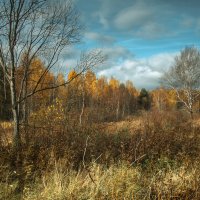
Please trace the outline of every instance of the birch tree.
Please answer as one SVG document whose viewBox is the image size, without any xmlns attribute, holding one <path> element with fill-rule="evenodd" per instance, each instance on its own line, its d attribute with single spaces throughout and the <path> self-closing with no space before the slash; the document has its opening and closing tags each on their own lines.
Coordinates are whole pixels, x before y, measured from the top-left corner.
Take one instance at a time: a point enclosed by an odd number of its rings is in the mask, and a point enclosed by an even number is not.
<svg viewBox="0 0 200 200">
<path fill-rule="evenodd" d="M 176 94 L 178 101 L 182 103 L 190 114 L 191 118 L 193 118 L 193 112 L 194 112 L 193 108 L 194 104 L 199 96 L 200 94 L 199 90 L 200 88 L 200 53 L 198 49 L 194 47 L 187 47 L 181 51 L 179 55 L 175 57 L 174 64 L 169 70 L 169 71 L 164 74 L 163 79 L 165 84 L 176 92 Z"/>
</svg>

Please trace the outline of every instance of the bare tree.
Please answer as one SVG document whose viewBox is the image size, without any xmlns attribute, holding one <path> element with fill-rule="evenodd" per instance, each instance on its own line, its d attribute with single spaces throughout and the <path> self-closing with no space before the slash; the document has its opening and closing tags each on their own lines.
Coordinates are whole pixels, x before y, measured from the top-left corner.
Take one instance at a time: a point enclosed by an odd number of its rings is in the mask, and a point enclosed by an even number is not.
<svg viewBox="0 0 200 200">
<path fill-rule="evenodd" d="M 58 1 L 56 3 L 48 0 L 0 0 L 0 67 L 2 68 L 10 87 L 12 104 L 13 121 L 14 127 L 13 142 L 16 152 L 21 143 L 19 110 L 23 104 L 26 111 L 26 103 L 27 99 L 37 93 L 45 90 L 57 88 L 63 85 L 69 84 L 74 79 L 90 67 L 93 67 L 102 62 L 103 58 L 99 50 L 82 55 L 77 65 L 78 72 L 76 76 L 59 85 L 53 85 L 42 87 L 44 88 L 39 87 L 40 83 L 44 80 L 49 71 L 54 67 L 58 60 L 61 53 L 70 45 L 79 41 L 80 39 L 80 33 L 81 27 L 79 23 L 79 16 L 73 7 L 71 1 L 67 0 L 64 4 Z M 31 62 L 37 57 L 39 57 L 45 65 L 45 69 L 32 90 L 30 91 L 27 90 L 27 81 L 30 71 Z M 17 71 L 20 66 L 22 57 L 23 57 L 23 75 L 20 84 L 20 88 L 18 93 L 16 87 L 16 77 Z"/>
<path fill-rule="evenodd" d="M 169 87 L 175 90 L 178 100 L 182 103 L 190 114 L 191 118 L 193 118 L 193 106 L 197 99 L 200 94 L 199 90 L 200 86 L 200 53 L 198 49 L 194 47 L 187 47 L 181 51 L 179 55 L 175 57 L 175 61 L 173 66 L 169 69 L 169 71 L 164 74 L 163 78 L 164 84 L 165 84 Z"/>
</svg>

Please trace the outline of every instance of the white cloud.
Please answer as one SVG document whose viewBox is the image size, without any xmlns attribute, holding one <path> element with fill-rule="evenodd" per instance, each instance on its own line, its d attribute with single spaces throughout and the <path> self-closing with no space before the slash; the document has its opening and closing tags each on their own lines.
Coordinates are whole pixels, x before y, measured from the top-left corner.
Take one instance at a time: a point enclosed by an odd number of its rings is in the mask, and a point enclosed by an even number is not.
<svg viewBox="0 0 200 200">
<path fill-rule="evenodd" d="M 134 56 L 133 55 L 129 50 L 124 47 L 118 46 L 114 46 L 109 48 L 104 48 L 102 49 L 105 55 L 110 59 L 114 59 L 119 58 L 117 59 L 122 59 L 130 57 Z"/>
<path fill-rule="evenodd" d="M 96 41 L 102 43 L 113 44 L 115 41 L 116 40 L 112 37 L 108 35 L 105 35 L 94 32 L 87 32 L 86 31 L 85 36 L 87 39 Z"/>
<path fill-rule="evenodd" d="M 127 31 L 135 36 L 145 38 L 158 38 L 162 36 L 172 34 L 170 33 L 175 31 L 169 31 L 169 27 L 167 25 L 168 19 L 167 15 L 168 16 L 170 11 L 163 8 L 165 7 L 161 4 L 156 6 L 151 4 L 144 3 L 143 1 L 138 1 L 133 5 L 127 8 L 125 8 L 118 12 L 114 20 L 114 24 L 117 29 L 121 31 Z"/>
<path fill-rule="evenodd" d="M 137 26 L 147 22 L 148 21 L 152 18 L 153 12 L 149 9 L 143 6 L 139 5 L 135 5 L 133 6 L 125 9 L 118 13 L 114 22 L 117 28 L 122 29 L 126 28 L 124 29 L 134 28 L 134 26 Z"/>
<path fill-rule="evenodd" d="M 93 15 L 95 18 L 96 16 L 99 22 L 103 27 L 104 28 L 106 29 L 109 28 L 109 22 L 103 12 L 95 12 Z"/>
<path fill-rule="evenodd" d="M 174 58 L 178 53 L 177 52 L 175 53 L 162 53 L 152 56 L 149 58 L 143 60 L 144 63 L 147 63 L 148 66 L 151 66 L 152 69 L 157 70 L 161 72 L 162 72 L 169 69 L 169 67 L 173 64 Z"/>
<path fill-rule="evenodd" d="M 128 81 L 126 80 L 131 80 L 137 88 L 142 88 L 144 87 L 148 89 L 151 89 L 159 86 L 159 82 L 161 77 L 162 77 L 163 72 L 170 67 L 173 63 L 174 57 L 177 54 L 173 53 L 165 53 L 161 54 L 158 54 L 146 59 L 126 59 L 122 64 L 118 65 L 114 65 L 110 68 L 102 70 L 98 72 L 98 76 L 104 75 L 105 76 L 109 77 L 113 76 L 123 82 Z"/>
<path fill-rule="evenodd" d="M 164 26 L 160 24 L 153 22 L 148 22 L 150 23 L 146 23 L 138 29 L 135 33 L 136 36 L 147 38 L 157 38 L 162 36 L 165 35 L 169 34 L 168 31 L 166 31 Z"/>
</svg>

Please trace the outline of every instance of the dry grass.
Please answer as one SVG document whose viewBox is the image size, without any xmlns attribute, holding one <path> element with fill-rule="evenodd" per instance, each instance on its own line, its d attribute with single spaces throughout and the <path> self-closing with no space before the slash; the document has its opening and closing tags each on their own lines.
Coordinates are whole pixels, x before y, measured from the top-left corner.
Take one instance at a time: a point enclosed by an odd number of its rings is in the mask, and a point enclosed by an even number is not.
<svg viewBox="0 0 200 200">
<path fill-rule="evenodd" d="M 138 131 L 139 130 L 143 130 L 144 128 L 143 120 L 142 117 L 132 117 L 127 120 L 125 120 L 117 122 L 113 122 L 105 123 L 104 124 L 105 127 L 107 132 L 112 133 L 110 134 L 115 133 L 123 130 L 127 130 L 131 133 L 134 133 Z"/>
<path fill-rule="evenodd" d="M 0 133 L 1 144 L 5 146 L 9 145 L 10 143 L 11 145 L 12 139 L 13 124 L 11 122 L 3 121 L 5 122 L 0 122 L 0 131 L 1 135 Z"/>
<path fill-rule="evenodd" d="M 52 118 L 48 118 L 48 124 L 41 120 L 34 121 L 34 127 L 29 129 L 31 140 L 29 146 L 23 145 L 23 161 L 22 165 L 23 169 L 25 184 L 23 195 L 23 200 L 50 199 L 55 199 L 59 200 L 70 199 L 88 199 L 92 200 L 109 199 L 134 199 L 138 200 L 149 199 L 171 199 L 191 199 L 200 200 L 200 139 L 199 135 L 200 131 L 200 126 L 192 126 L 185 116 L 179 113 L 155 112 L 148 112 L 138 117 L 130 118 L 125 121 L 105 124 L 86 124 L 79 126 L 63 119 L 57 118 L 56 124 L 50 121 L 56 119 Z M 0 168 L 0 199 L 22 199 L 22 196 L 18 197 L 13 192 L 17 184 L 15 179 L 10 180 L 11 172 L 7 167 L 9 160 L 9 148 L 1 143 L 1 148 L 0 157 L 2 165 Z M 5 125 L 5 130 L 9 130 L 10 126 Z M 47 125 L 54 124 L 53 128 Z"/>
<path fill-rule="evenodd" d="M 42 177 L 43 182 L 35 186 L 35 190 L 30 190 L 25 192 L 25 200 L 47 199 L 51 200 L 56 199 L 62 200 L 67 199 L 86 199 L 90 200 L 97 199 L 130 199 L 130 196 L 135 194 L 138 189 L 137 180 L 140 175 L 138 170 L 134 168 L 129 168 L 125 165 L 113 166 L 107 169 L 100 165 L 93 164 L 90 168 L 90 176 L 86 171 L 78 172 L 71 170 L 63 170 L 62 167 L 56 164 L 55 169 L 51 172 Z M 92 176 L 92 180 L 90 177 Z"/>
<path fill-rule="evenodd" d="M 34 183 L 25 186 L 22 199 L 27 200 L 84 200 L 102 200 L 106 199 L 113 200 L 122 200 L 120 199 L 129 200 L 134 199 L 138 200 L 163 199 L 169 200 L 170 199 L 194 199 L 198 200 L 200 198 L 199 187 L 200 179 L 199 170 L 197 167 L 198 163 L 188 167 L 186 163 L 180 166 L 170 166 L 170 162 L 165 159 L 161 159 L 157 164 L 157 167 L 149 173 L 149 170 L 144 170 L 138 166 L 133 167 L 127 164 L 123 163 L 117 165 L 113 165 L 107 168 L 105 166 L 94 163 L 89 166 L 90 175 L 87 170 L 77 171 L 71 169 L 67 169 L 63 163 L 64 162 L 56 162 L 52 171 L 45 172 L 40 179 L 37 179 Z M 13 185 L 4 184 L 1 191 L 6 191 L 9 198 L 8 194 L 12 189 Z M 158 166 L 164 164 L 168 166 Z"/>
</svg>

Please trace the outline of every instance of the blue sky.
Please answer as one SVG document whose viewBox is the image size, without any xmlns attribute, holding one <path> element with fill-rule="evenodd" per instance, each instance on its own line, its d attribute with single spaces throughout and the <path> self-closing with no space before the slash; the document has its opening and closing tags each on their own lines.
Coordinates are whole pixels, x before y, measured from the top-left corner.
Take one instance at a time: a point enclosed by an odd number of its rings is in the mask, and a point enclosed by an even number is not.
<svg viewBox="0 0 200 200">
<path fill-rule="evenodd" d="M 138 89 L 144 87 L 148 89 L 159 87 L 159 82 L 163 72 L 169 68 L 173 63 L 174 58 L 180 51 L 183 47 L 194 45 L 199 47 L 200 31 L 200 11 L 199 13 L 200 4 L 200 0 L 74 0 L 76 6 L 80 13 L 81 22 L 85 27 L 81 43 L 70 49 L 70 58 L 65 61 L 69 65 L 73 65 L 75 62 L 73 58 L 77 56 L 82 48 L 88 50 L 95 48 L 102 48 L 108 59 L 105 64 L 96 70 L 98 76 L 104 75 L 108 77 L 113 76 L 123 82 L 130 79 Z"/>
</svg>

